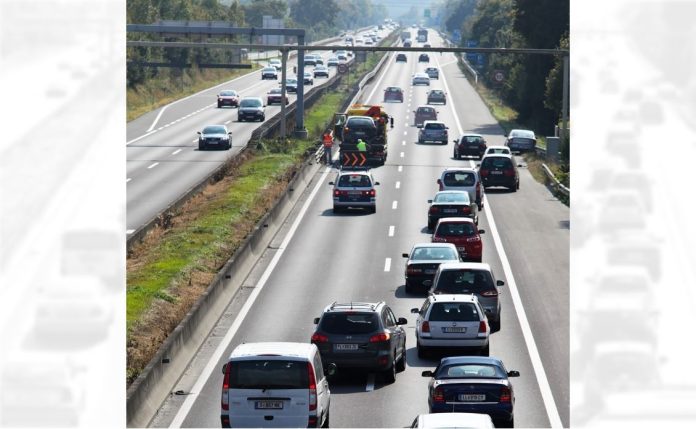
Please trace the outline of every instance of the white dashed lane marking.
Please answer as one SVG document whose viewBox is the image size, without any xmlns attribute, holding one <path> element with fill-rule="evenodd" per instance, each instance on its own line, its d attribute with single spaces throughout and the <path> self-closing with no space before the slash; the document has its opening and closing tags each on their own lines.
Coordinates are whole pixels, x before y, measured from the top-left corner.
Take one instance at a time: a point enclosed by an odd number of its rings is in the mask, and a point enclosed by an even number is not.
<svg viewBox="0 0 696 429">
<path fill-rule="evenodd" d="M 133 179 L 129 178 L 127 178 L 126 182 L 128 183 L 129 182 Z"/>
<path fill-rule="evenodd" d="M 175 155 L 181 152 L 182 150 L 183 149 L 178 149 L 171 154 L 174 155 Z"/>
<path fill-rule="evenodd" d="M 400 152 L 400 157 L 403 158 L 404 156 L 404 152 Z"/>
<path fill-rule="evenodd" d="M 384 271 L 387 272 L 389 272 L 391 267 L 391 258 L 386 258 L 385 261 Z"/>
<path fill-rule="evenodd" d="M 400 187 L 400 181 L 397 181 L 395 185 L 396 189 L 399 189 Z"/>
<path fill-rule="evenodd" d="M 135 230 L 131 229 L 129 229 L 125 232 L 128 234 L 132 234 Z"/>
<path fill-rule="evenodd" d="M 156 167 L 156 166 L 160 163 L 156 162 L 147 167 L 149 169 Z"/>
<path fill-rule="evenodd" d="M 389 228 L 388 236 L 391 237 L 395 236 L 394 235 L 395 230 L 395 226 L 391 225 Z"/>
<path fill-rule="evenodd" d="M 398 205 L 398 201 L 393 201 L 392 208 L 393 209 L 397 209 Z"/>
</svg>

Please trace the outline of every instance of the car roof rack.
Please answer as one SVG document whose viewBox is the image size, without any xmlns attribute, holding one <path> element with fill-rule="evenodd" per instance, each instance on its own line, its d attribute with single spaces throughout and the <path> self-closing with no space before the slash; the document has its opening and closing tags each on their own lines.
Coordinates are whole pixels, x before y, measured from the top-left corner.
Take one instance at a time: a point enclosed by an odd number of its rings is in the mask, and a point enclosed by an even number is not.
<svg viewBox="0 0 696 429">
<path fill-rule="evenodd" d="M 343 303 L 333 302 L 328 309 L 332 310 L 338 307 L 343 307 L 343 308 L 347 307 L 351 309 L 354 307 L 370 307 L 373 311 L 385 301 L 381 301 L 377 303 L 355 302 L 352 301 L 348 303 Z"/>
</svg>

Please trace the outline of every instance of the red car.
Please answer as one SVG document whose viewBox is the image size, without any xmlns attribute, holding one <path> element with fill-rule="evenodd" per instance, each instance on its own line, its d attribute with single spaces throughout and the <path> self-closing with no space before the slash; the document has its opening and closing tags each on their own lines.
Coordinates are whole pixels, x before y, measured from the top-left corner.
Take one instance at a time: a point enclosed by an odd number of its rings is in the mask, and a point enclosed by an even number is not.
<svg viewBox="0 0 696 429">
<path fill-rule="evenodd" d="M 447 217 L 439 220 L 434 230 L 431 240 L 434 243 L 438 242 L 451 243 L 455 245 L 462 259 L 475 262 L 482 262 L 482 254 L 483 246 L 480 234 L 486 231 L 480 230 L 471 218 L 457 218 Z"/>
<path fill-rule="evenodd" d="M 267 100 L 266 104 L 268 105 L 275 104 L 281 104 L 282 96 L 282 89 L 280 88 L 274 88 L 267 92 Z M 286 106 L 289 102 L 289 101 L 286 94 L 285 101 Z"/>
<path fill-rule="evenodd" d="M 217 107 L 219 108 L 225 105 L 235 107 L 239 107 L 239 95 L 236 91 L 232 90 L 225 90 L 220 92 L 217 96 Z"/>
</svg>

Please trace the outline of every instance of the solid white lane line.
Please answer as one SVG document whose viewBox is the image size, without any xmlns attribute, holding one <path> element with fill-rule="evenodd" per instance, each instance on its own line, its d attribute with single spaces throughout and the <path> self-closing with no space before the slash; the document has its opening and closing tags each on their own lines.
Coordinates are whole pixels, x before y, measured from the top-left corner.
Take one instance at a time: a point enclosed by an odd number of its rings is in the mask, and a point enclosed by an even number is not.
<svg viewBox="0 0 696 429">
<path fill-rule="evenodd" d="M 398 189 L 400 188 L 400 181 L 397 181 L 395 185 L 395 188 Z"/>
<path fill-rule="evenodd" d="M 182 150 L 183 149 L 178 149 L 171 154 L 174 155 L 175 155 L 181 152 Z"/>
<path fill-rule="evenodd" d="M 213 354 L 205 367 L 194 384 L 189 395 L 187 395 L 184 402 L 175 416 L 169 427 L 172 428 L 179 428 L 191 409 L 203 387 L 213 371 L 218 370 L 218 363 L 222 357 L 225 350 L 231 342 L 272 273 L 294 235 L 307 211 L 331 169 L 327 167 L 306 201 L 277 251 L 252 292 Z"/>
<path fill-rule="evenodd" d="M 366 387 L 366 391 L 369 392 L 374 390 L 375 378 L 375 374 L 373 373 L 368 374 L 368 375 Z"/>
<path fill-rule="evenodd" d="M 195 139 L 191 142 L 194 143 L 198 142 L 198 139 Z"/>
<path fill-rule="evenodd" d="M 397 209 L 398 205 L 398 201 L 394 200 L 396 201 L 393 201 L 392 208 L 393 209 Z"/>
<path fill-rule="evenodd" d="M 163 113 L 169 105 L 164 105 L 160 110 L 160 111 L 155 119 L 152 124 L 146 132 L 148 132 L 148 133 L 152 131 L 157 123 L 161 117 Z"/>
<path fill-rule="evenodd" d="M 391 263 L 391 258 L 386 258 L 385 261 L 384 270 L 385 272 L 389 272 L 390 271 Z"/>
<path fill-rule="evenodd" d="M 393 238 L 395 230 L 395 226 L 391 225 L 390 227 L 389 225 L 389 229 L 388 236 Z"/>
<path fill-rule="evenodd" d="M 403 171 L 403 167 L 404 166 L 400 165 L 398 167 L 398 172 L 402 172 Z"/>
<path fill-rule="evenodd" d="M 126 232 L 127 234 L 131 234 L 136 230 L 132 229 L 127 229 Z"/>
<path fill-rule="evenodd" d="M 493 214 L 490 209 L 488 204 L 484 204 L 484 209 L 494 241 L 497 250 L 500 257 L 503 268 L 509 287 L 515 309 L 529 354 L 530 359 L 533 366 L 549 421 L 552 428 L 564 428 L 552 393 L 548 379 L 545 373 L 541 359 L 519 294 L 513 274 L 494 221 Z M 459 133 L 463 135 L 463 129 L 459 120 L 454 103 L 449 103 L 452 110 Z M 446 92 L 451 94 L 444 73 L 441 76 Z M 471 166 L 475 166 L 474 161 L 469 161 Z M 436 56 L 436 62 L 439 68 L 440 66 Z"/>
<path fill-rule="evenodd" d="M 131 178 L 127 178 L 126 183 L 130 182 L 132 179 Z"/>
<path fill-rule="evenodd" d="M 381 76 L 377 82 L 374 86 L 368 97 L 368 100 L 372 98 L 376 90 L 379 86 L 383 79 L 386 75 L 389 68 L 390 66 L 391 68 L 392 63 L 388 57 L 385 61 L 389 62 L 388 63 L 386 69 L 382 72 Z M 390 56 L 389 52 L 386 56 Z"/>
<path fill-rule="evenodd" d="M 147 167 L 149 169 L 156 167 L 156 166 L 160 163 L 156 162 Z"/>
</svg>

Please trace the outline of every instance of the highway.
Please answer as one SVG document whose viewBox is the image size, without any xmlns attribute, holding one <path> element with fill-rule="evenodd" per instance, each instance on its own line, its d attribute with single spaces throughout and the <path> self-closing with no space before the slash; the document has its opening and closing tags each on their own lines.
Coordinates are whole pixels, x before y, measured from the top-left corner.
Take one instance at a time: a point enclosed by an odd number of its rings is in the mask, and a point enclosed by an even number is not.
<svg viewBox="0 0 696 429">
<path fill-rule="evenodd" d="M 226 107 L 217 109 L 216 96 L 222 89 L 236 89 L 242 96 L 261 96 L 265 102 L 267 92 L 280 84 L 280 72 L 278 81 L 261 80 L 259 70 L 176 101 L 146 114 L 127 124 L 127 177 L 127 234 L 131 233 L 154 218 L 189 189 L 201 181 L 212 171 L 243 148 L 254 130 L 259 126 L 259 122 L 237 122 L 236 108 Z M 196 132 L 208 124 L 226 124 L 233 134 L 232 149 L 228 151 L 198 151 Z M 280 105 L 266 106 L 266 119 L 280 112 Z M 293 77 L 292 67 L 297 61 L 288 61 L 288 78 Z M 329 51 L 320 51 L 325 63 L 330 55 Z M 314 80 L 315 86 L 323 83 L 326 79 L 320 78 Z M 292 104 L 297 97 L 291 93 L 288 98 Z M 387 36 L 388 30 L 379 31 L 380 36 Z M 332 77 L 337 71 L 332 66 L 329 71 Z M 305 93 L 312 89 L 312 85 L 305 85 Z M 305 71 L 313 70 L 310 65 Z"/>
<path fill-rule="evenodd" d="M 417 358 L 414 333 L 415 317 L 409 309 L 420 306 L 425 297 L 405 294 L 402 255 L 415 243 L 431 239 L 426 229 L 427 200 L 437 191 L 436 179 L 446 166 L 470 165 L 473 161 L 452 159 L 452 139 L 465 131 L 482 133 L 490 145 L 504 143 L 503 132 L 459 70 L 453 54 L 431 54 L 430 64 L 417 63 L 417 53 L 408 53 L 408 63 L 394 63 L 393 54 L 383 72 L 366 91 L 364 101 L 382 103 L 382 88 L 394 85 L 405 89 L 404 104 L 385 104 L 387 111 L 395 117 L 395 128 L 389 131 L 389 157 L 385 166 L 373 169 L 379 183 L 377 213 L 352 212 L 333 215 L 330 182 L 336 172 L 323 167 L 283 229 L 246 283 L 175 388 L 190 394 L 171 396 L 161 408 L 151 426 L 220 427 L 221 366 L 234 347 L 243 342 L 272 341 L 308 342 L 314 327 L 311 320 L 333 301 L 387 301 L 397 317 L 407 317 L 407 367 L 392 385 L 385 385 L 378 374 L 345 374 L 331 385 L 331 425 L 338 427 L 407 427 L 418 413 L 427 413 L 427 379 L 420 376 L 421 370 L 434 368 L 436 361 Z M 491 337 L 490 355 L 500 357 L 509 369 L 519 370 L 522 376 L 513 380 L 516 395 L 515 418 L 517 427 L 569 427 L 568 335 L 569 275 L 569 210 L 532 178 L 526 168 L 520 168 L 520 191 L 488 191 L 479 227 L 484 229 L 484 260 L 506 284 L 502 289 L 502 329 Z M 202 160 L 192 143 L 199 121 L 216 122 L 230 117 L 229 110 L 206 109 L 194 116 L 197 120 L 185 120 L 128 146 L 128 178 L 129 228 L 133 228 L 130 205 L 169 193 L 156 187 L 130 188 L 150 174 L 169 186 L 181 176 L 176 167 L 190 169 L 197 163 L 208 165 L 221 162 L 227 153 L 206 153 Z M 433 64 L 441 68 L 440 80 L 433 80 L 430 88 L 442 88 L 448 93 L 448 104 L 439 107 L 439 118 L 449 124 L 450 142 L 447 146 L 419 145 L 411 111 L 426 101 L 427 86 L 411 87 L 410 75 Z M 252 77 L 236 82 L 245 94 L 266 92 Z M 190 110 L 172 106 L 160 120 L 165 125 Z M 193 97 L 202 107 L 214 101 L 213 90 Z M 254 125 L 236 124 L 238 146 Z M 158 172 L 145 171 L 152 162 L 164 164 Z M 170 153 L 178 147 L 187 149 L 176 157 Z M 432 46 L 443 42 L 431 32 Z"/>
</svg>

